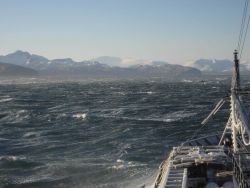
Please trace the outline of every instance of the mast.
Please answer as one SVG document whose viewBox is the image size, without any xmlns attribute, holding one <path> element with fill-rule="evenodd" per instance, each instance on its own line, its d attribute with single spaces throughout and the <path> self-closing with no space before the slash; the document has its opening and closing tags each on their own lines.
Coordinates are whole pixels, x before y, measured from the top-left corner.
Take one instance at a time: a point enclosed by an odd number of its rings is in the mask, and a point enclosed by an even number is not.
<svg viewBox="0 0 250 188">
<path fill-rule="evenodd" d="M 238 52 L 236 49 L 234 52 L 234 67 L 232 81 L 232 92 L 236 92 L 237 94 L 237 92 L 240 88 L 240 80 L 239 65 Z"/>
<path fill-rule="evenodd" d="M 234 52 L 234 67 L 232 79 L 231 94 L 231 105 L 230 103 L 231 109 L 230 118 L 232 119 L 231 126 L 232 136 L 233 146 L 234 152 L 238 152 L 240 148 L 239 149 L 238 141 L 242 142 L 245 146 L 250 146 L 250 119 L 248 110 L 245 108 L 242 100 L 240 96 L 240 81 L 239 64 L 238 53 L 236 49 Z"/>
<path fill-rule="evenodd" d="M 231 111 L 229 119 L 231 118 L 232 119 L 231 124 L 232 138 L 233 144 L 233 148 L 234 152 L 237 152 L 238 148 L 237 139 L 237 135 L 239 131 L 238 122 L 238 118 L 237 111 L 239 110 L 236 100 L 237 102 L 239 88 L 240 86 L 240 82 L 239 65 L 238 52 L 236 49 L 234 52 L 234 64 L 232 80 L 231 91 Z"/>
</svg>

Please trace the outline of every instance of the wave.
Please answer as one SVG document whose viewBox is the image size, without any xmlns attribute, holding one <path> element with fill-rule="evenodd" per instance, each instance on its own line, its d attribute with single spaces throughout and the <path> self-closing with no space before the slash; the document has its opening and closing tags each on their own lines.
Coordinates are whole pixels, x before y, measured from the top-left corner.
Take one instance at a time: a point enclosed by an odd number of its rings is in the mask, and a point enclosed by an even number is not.
<svg viewBox="0 0 250 188">
<path fill-rule="evenodd" d="M 4 113 L 0 114 L 0 119 L 4 118 L 8 116 L 8 113 Z"/>
<path fill-rule="evenodd" d="M 29 118 L 30 116 L 27 110 L 20 110 L 16 112 L 15 117 L 17 122 L 20 122 L 24 120 Z"/>
<path fill-rule="evenodd" d="M 19 123 L 30 118 L 30 115 L 28 111 L 23 109 L 24 110 L 17 110 L 17 111 L 15 110 L 7 111 L 6 114 L 0 114 L 0 120 L 3 121 L 11 123 Z"/>
<path fill-rule="evenodd" d="M 131 92 L 117 91 L 119 92 L 112 92 L 115 94 L 126 96 L 124 95 L 129 94 L 131 95 L 132 94 L 144 94 L 151 95 L 156 93 L 157 92 L 149 91 L 145 91 Z"/>
<path fill-rule="evenodd" d="M 108 118 L 112 118 L 125 120 L 140 121 L 147 121 L 162 122 L 171 122 L 179 120 L 177 119 L 170 119 L 154 118 L 139 118 L 123 117 L 111 116 L 107 116 L 103 115 L 105 116 L 99 116 L 101 117 Z"/>
<path fill-rule="evenodd" d="M 78 119 L 82 119 L 82 120 L 86 119 L 87 115 L 86 113 L 78 113 L 76 114 L 75 114 L 71 117 Z"/>
<path fill-rule="evenodd" d="M 189 112 L 184 113 L 183 111 L 180 111 L 176 112 L 168 114 L 164 117 L 157 117 L 139 118 L 133 117 L 121 116 L 113 115 L 111 112 L 111 115 L 96 115 L 97 117 L 110 118 L 125 120 L 140 121 L 146 121 L 163 122 L 173 122 L 181 120 L 185 118 L 191 117 L 197 114 L 198 113 L 187 113 Z"/>
<path fill-rule="evenodd" d="M 140 187 L 151 183 L 152 177 L 158 168 L 162 159 L 169 150 L 171 146 L 183 141 L 191 135 L 193 130 L 198 127 L 197 122 L 201 119 L 205 109 L 211 105 L 211 101 L 215 101 L 214 96 L 223 95 L 224 90 L 214 89 L 209 86 L 200 85 L 180 84 L 156 83 L 147 85 L 139 83 L 119 83 L 83 84 L 45 84 L 2 86 L 0 94 L 0 103 L 2 107 L 0 117 L 0 138 L 1 144 L 0 167 L 3 175 L 0 181 L 0 186 L 13 187 L 106 187 L 125 187 L 129 188 Z M 221 111 L 211 129 L 206 129 L 205 133 L 221 129 L 219 125 L 226 120 L 225 111 Z M 215 94 L 207 101 L 208 92 Z M 185 120 L 187 120 L 187 126 L 182 127 Z M 67 126 L 73 124 L 85 126 L 71 126 Z M 7 183 L 2 183 L 5 176 Z"/>
<path fill-rule="evenodd" d="M 157 92 L 149 91 L 140 91 L 142 92 L 138 92 L 138 94 L 146 94 L 151 95 L 156 93 Z"/>
<path fill-rule="evenodd" d="M 59 105 L 57 105 L 49 108 L 47 109 L 51 112 L 56 112 L 62 109 L 65 109 L 65 104 L 61 104 Z"/>
<path fill-rule="evenodd" d="M 15 161 L 25 159 L 25 157 L 9 156 L 0 156 L 0 161 Z"/>
<path fill-rule="evenodd" d="M 117 170 L 121 169 L 128 168 L 140 167 L 147 166 L 147 164 L 136 163 L 131 161 L 127 161 L 129 162 L 119 159 L 117 159 L 116 164 L 111 167 L 109 167 L 109 168 Z"/>
<path fill-rule="evenodd" d="M 114 94 L 123 95 L 123 96 L 127 94 L 124 92 L 113 92 Z"/>
<path fill-rule="evenodd" d="M 35 132 L 28 132 L 24 134 L 23 137 L 26 138 L 30 138 L 39 136 L 39 133 Z"/>
<path fill-rule="evenodd" d="M 7 155 L 5 156 L 0 156 L 0 168 L 11 169 L 31 169 L 35 167 L 40 166 L 43 164 L 39 162 L 30 161 L 24 156 L 17 156 Z"/>
<path fill-rule="evenodd" d="M 8 102 L 13 100 L 13 98 L 2 98 L 4 99 L 0 99 L 0 103 Z"/>
<path fill-rule="evenodd" d="M 57 115 L 57 118 L 62 118 L 67 117 L 67 114 L 65 113 L 61 113 Z"/>
</svg>

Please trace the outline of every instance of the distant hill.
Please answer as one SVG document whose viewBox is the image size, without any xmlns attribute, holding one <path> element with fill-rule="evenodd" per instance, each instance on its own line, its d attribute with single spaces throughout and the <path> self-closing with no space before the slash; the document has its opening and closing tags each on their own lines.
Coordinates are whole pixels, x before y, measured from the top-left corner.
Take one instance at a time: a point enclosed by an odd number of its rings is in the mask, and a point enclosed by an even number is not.
<svg viewBox="0 0 250 188">
<path fill-rule="evenodd" d="M 9 63 L 34 69 L 38 71 L 42 71 L 45 70 L 59 68 L 57 69 L 62 69 L 66 67 L 75 66 L 75 67 L 84 66 L 88 66 L 92 65 L 101 64 L 94 61 L 88 61 L 76 62 L 69 58 L 62 59 L 58 59 L 50 60 L 44 57 L 39 55 L 31 54 L 27 52 L 20 51 L 16 51 L 16 52 L 9 54 L 5 56 L 0 56 L 0 62 Z"/>
<path fill-rule="evenodd" d="M 185 77 L 200 76 L 201 74 L 201 73 L 198 69 L 184 66 L 180 65 L 169 64 L 165 62 L 154 61 L 149 65 L 135 65 L 131 67 L 131 69 L 135 69 L 138 74 L 146 76 L 150 76 L 155 77 L 155 76 L 162 77 L 174 78 L 181 77 L 181 78 Z"/>
<path fill-rule="evenodd" d="M 17 51 L 16 52 L 9 54 L 5 56 L 0 56 L 0 62 L 8 63 L 13 64 L 38 71 L 40 75 L 53 76 L 61 76 L 87 78 L 100 78 L 98 79 L 107 78 L 128 79 L 133 78 L 143 79 L 154 78 L 172 79 L 171 80 L 193 77 L 199 77 L 202 73 L 197 69 L 195 68 L 178 65 L 169 64 L 169 63 L 161 61 L 154 61 L 149 64 L 141 64 L 135 65 L 128 67 L 119 67 L 116 63 L 121 63 L 121 58 L 105 56 L 89 61 L 83 61 L 77 62 L 69 58 L 62 59 L 58 59 L 50 60 L 45 57 L 28 53 L 29 52 Z M 137 62 L 141 61 L 134 61 Z"/>
<path fill-rule="evenodd" d="M 30 76 L 34 76 L 38 75 L 38 72 L 32 69 L 20 66 L 7 63 L 1 63 L 0 61 L 0 76 L 23 76 L 25 77 Z"/>
</svg>

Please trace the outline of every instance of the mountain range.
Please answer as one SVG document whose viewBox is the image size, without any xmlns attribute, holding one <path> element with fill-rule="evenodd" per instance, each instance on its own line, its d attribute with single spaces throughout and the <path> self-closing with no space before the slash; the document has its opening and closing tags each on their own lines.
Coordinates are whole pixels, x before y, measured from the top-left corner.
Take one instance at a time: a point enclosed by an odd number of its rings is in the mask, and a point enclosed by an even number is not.
<svg viewBox="0 0 250 188">
<path fill-rule="evenodd" d="M 37 76 L 38 74 L 38 72 L 32 69 L 17 65 L 10 64 L 8 63 L 4 63 L 0 62 L 0 76 L 7 76 L 16 77 L 25 76 L 23 77 Z"/>
<path fill-rule="evenodd" d="M 98 79 L 107 78 L 152 78 L 177 79 L 183 79 L 193 77 L 198 77 L 204 74 L 231 74 L 233 66 L 233 62 L 229 60 L 201 59 L 191 62 L 185 64 L 185 66 L 174 64 L 170 64 L 164 61 L 150 61 L 127 59 L 123 59 L 118 57 L 104 56 L 90 60 L 82 61 L 75 61 L 70 58 L 48 60 L 50 59 L 39 55 L 31 54 L 29 52 L 17 51 L 16 52 L 0 56 L 0 75 L 19 75 L 32 76 L 36 75 L 45 76 L 61 76 L 87 78 L 100 78 Z M 249 73 L 250 69 L 250 64 L 246 62 L 240 64 L 241 71 Z"/>
<path fill-rule="evenodd" d="M 194 77 L 199 77 L 201 74 L 200 70 L 190 67 L 179 65 L 170 64 L 166 62 L 158 61 L 153 61 L 149 64 L 139 64 L 126 67 L 116 66 L 121 65 L 122 59 L 114 57 L 105 56 L 91 60 L 83 61 L 75 61 L 70 58 L 49 60 L 48 58 L 39 55 L 31 54 L 27 52 L 19 51 L 3 56 L 0 56 L 0 62 L 13 65 L 20 66 L 37 71 L 40 75 L 76 77 L 85 78 L 125 78 L 139 78 L 137 79 L 152 78 L 175 79 Z"/>
</svg>

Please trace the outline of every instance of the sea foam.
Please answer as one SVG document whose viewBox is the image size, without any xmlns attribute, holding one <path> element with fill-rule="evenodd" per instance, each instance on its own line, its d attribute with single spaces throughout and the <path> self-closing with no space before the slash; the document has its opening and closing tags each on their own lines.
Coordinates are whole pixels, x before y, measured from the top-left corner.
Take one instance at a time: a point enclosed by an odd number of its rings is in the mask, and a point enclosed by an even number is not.
<svg viewBox="0 0 250 188">
<path fill-rule="evenodd" d="M 71 117 L 78 119 L 86 119 L 87 115 L 86 113 L 78 113 L 76 114 L 75 114 Z"/>
</svg>

